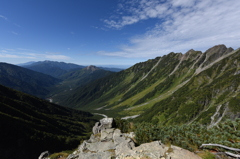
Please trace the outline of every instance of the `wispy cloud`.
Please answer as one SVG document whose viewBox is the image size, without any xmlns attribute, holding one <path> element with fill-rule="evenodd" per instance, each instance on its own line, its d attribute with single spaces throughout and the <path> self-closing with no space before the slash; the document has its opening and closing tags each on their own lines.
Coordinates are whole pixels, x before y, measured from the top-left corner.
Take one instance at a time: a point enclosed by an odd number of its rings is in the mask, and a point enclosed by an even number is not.
<svg viewBox="0 0 240 159">
<path fill-rule="evenodd" d="M 21 26 L 15 23 L 13 23 L 14 25 L 20 28 L 21 28 Z"/>
<path fill-rule="evenodd" d="M 6 16 L 0 15 L 0 19 L 1 18 L 7 21 L 8 22 L 9 22 L 18 27 L 22 27 L 21 26 L 15 23 L 12 23 L 11 20 L 10 22 Z"/>
<path fill-rule="evenodd" d="M 46 52 L 46 54 L 44 56 L 45 58 L 55 60 L 67 60 L 72 59 L 70 57 L 60 54 L 62 53 L 56 52 Z"/>
<path fill-rule="evenodd" d="M 120 47 L 120 51 L 116 52 L 99 52 L 99 54 L 109 56 L 134 57 L 154 57 L 166 54 L 172 51 L 179 52 L 185 52 L 189 49 L 193 48 L 194 49 L 204 50 L 212 46 L 219 44 L 225 44 L 232 47 L 239 47 L 240 35 L 240 21 L 238 20 L 240 15 L 240 0 L 217 0 L 213 1 L 199 0 L 171 0 L 167 1 L 147 0 L 132 0 L 121 4 L 117 12 L 117 14 L 104 21 L 109 28 L 121 29 L 126 26 L 130 25 L 149 19 L 155 18 L 156 22 L 152 29 L 147 31 L 144 35 L 135 36 L 129 39 L 129 45 Z"/>
<path fill-rule="evenodd" d="M 63 55 L 46 55 L 44 56 L 48 59 L 57 60 L 69 60 L 70 58 L 70 57 Z"/>
<path fill-rule="evenodd" d="M 5 20 L 8 20 L 7 17 L 6 17 L 2 15 L 0 15 L 0 19 L 1 18 Z"/>
<path fill-rule="evenodd" d="M 19 34 L 13 31 L 10 32 L 15 35 L 19 35 Z"/>
<path fill-rule="evenodd" d="M 20 48 L 16 48 L 19 50 L 23 51 L 36 52 L 35 50 L 28 49 Z"/>
<path fill-rule="evenodd" d="M 4 49 L 0 50 L 0 57 L 5 58 L 10 58 L 33 59 L 38 59 L 45 60 L 43 59 L 58 60 L 67 60 L 71 59 L 70 57 L 63 55 L 62 54 L 57 52 L 57 53 L 48 52 L 44 53 L 39 53 L 36 51 L 28 49 L 19 48 L 17 49 Z"/>
<path fill-rule="evenodd" d="M 3 58 L 22 58 L 20 56 L 8 54 L 0 53 L 0 57 Z"/>
</svg>

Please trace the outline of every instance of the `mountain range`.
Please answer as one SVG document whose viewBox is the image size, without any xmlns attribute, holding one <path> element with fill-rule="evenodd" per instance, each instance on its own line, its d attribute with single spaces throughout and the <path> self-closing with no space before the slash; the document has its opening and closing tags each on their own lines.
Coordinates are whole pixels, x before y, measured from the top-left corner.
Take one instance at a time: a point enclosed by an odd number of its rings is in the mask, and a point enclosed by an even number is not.
<svg viewBox="0 0 240 159">
<path fill-rule="evenodd" d="M 88 66 L 86 67 L 74 64 L 70 64 L 62 62 L 50 61 L 44 61 L 42 62 L 32 62 L 24 64 L 22 63 L 23 67 L 10 64 L 6 63 L 0 63 L 0 84 L 38 97 L 43 98 L 51 97 L 53 94 L 55 95 L 59 93 L 64 94 L 63 92 L 67 90 L 71 90 L 74 88 L 78 87 L 102 77 L 112 74 L 113 72 L 101 69 L 95 66 Z"/>
<path fill-rule="evenodd" d="M 20 91 L 26 93 L 36 96 L 44 98 L 47 94 L 51 93 L 50 92 L 48 88 L 53 86 L 58 83 L 62 81 L 62 80 L 53 77 L 48 75 L 30 70 L 25 68 L 10 64 L 6 63 L 0 63 L 0 84 L 9 87 Z"/>
<path fill-rule="evenodd" d="M 89 66 L 84 68 L 76 69 L 78 65 L 47 61 L 39 63 L 46 65 L 61 65 L 60 69 L 64 69 L 68 72 L 58 77 L 58 79 L 9 64 L 0 63 L 1 77 L 0 84 L 34 95 L 44 95 L 49 98 L 54 102 L 65 106 L 97 113 L 121 117 L 138 116 L 135 121 L 147 121 L 155 123 L 161 123 L 167 125 L 185 123 L 190 123 L 197 121 L 206 124 L 215 125 L 226 118 L 234 119 L 239 117 L 239 108 L 238 104 L 239 98 L 239 78 L 240 74 L 239 57 L 239 49 L 235 50 L 224 45 L 216 45 L 203 53 L 192 49 L 184 54 L 172 52 L 162 57 L 157 57 L 144 62 L 138 63 L 127 69 L 115 73 L 100 69 L 94 66 Z M 34 65 L 33 63 L 28 66 Z M 35 63 L 35 66 L 39 65 Z"/>
<path fill-rule="evenodd" d="M 223 45 L 218 45 L 209 49 L 204 53 L 192 49 L 184 54 L 180 53 L 170 53 L 167 55 L 136 64 L 128 69 L 104 78 L 95 81 L 77 89 L 71 92 L 68 98 L 61 104 L 75 108 L 97 113 L 103 113 L 107 115 L 124 117 L 125 116 L 138 116 L 135 121 L 146 121 L 156 123 L 160 123 L 168 125 L 175 124 L 190 123 L 197 121 L 206 124 L 215 125 L 226 118 L 234 119 L 240 117 L 240 110 L 239 103 L 240 97 L 239 93 L 240 73 L 240 49 L 234 50 Z"/>
<path fill-rule="evenodd" d="M 52 77 L 58 78 L 69 72 L 76 70 L 80 70 L 88 66 L 84 66 L 71 63 L 59 62 L 55 61 L 51 61 L 45 60 L 47 61 L 43 61 L 33 62 L 33 61 L 17 65 L 19 66 L 30 69 L 31 70 L 43 73 L 49 75 L 54 76 Z M 102 69 L 103 70 L 114 72 L 119 72 L 125 69 L 121 68 L 116 68 L 113 66 L 105 67 L 99 66 L 98 68 Z"/>
<path fill-rule="evenodd" d="M 56 78 L 60 77 L 61 76 L 66 73 L 75 69 L 81 69 L 85 67 L 80 65 L 69 63 L 59 62 L 53 61 L 49 61 L 45 60 L 47 61 L 32 62 L 19 65 L 25 68 L 27 68 L 34 71 L 40 72 L 45 74 L 50 75 Z"/>
<path fill-rule="evenodd" d="M 229 119 L 233 121 L 240 117 L 240 49 L 236 49 L 228 48 L 224 45 L 217 45 L 204 52 L 196 51 L 192 49 L 185 53 L 176 53 L 172 52 L 161 57 L 138 63 L 127 69 L 119 72 L 111 72 L 92 65 L 83 68 L 79 65 L 48 61 L 41 62 L 37 63 L 33 62 L 22 67 L 5 63 L 0 63 L 0 114 L 1 144 L 0 151 L 3 158 L 34 158 L 47 149 L 53 152 L 65 149 L 71 149 L 77 146 L 80 140 L 85 139 L 94 123 L 96 121 L 91 113 L 106 115 L 110 117 L 135 118 L 130 120 L 140 127 L 141 132 L 137 131 L 137 133 L 143 134 L 142 138 L 138 136 L 140 142 L 153 141 L 155 136 L 150 136 L 144 132 L 147 125 L 151 127 L 156 126 L 152 131 L 165 127 L 170 134 L 172 133 L 175 125 L 189 125 L 191 128 L 199 124 L 211 128 L 223 122 L 230 123 L 231 127 L 234 132 L 235 136 L 230 138 L 236 146 L 239 140 L 235 137 L 240 135 L 236 132 L 239 128 L 227 120 Z M 125 129 L 133 129 L 134 126 L 127 126 L 121 123 L 120 125 Z M 173 139 L 167 137 L 169 134 L 165 134 L 166 141 L 170 141 Z M 176 128 L 186 135 L 180 126 Z M 43 100 L 48 97 L 52 103 Z M 225 142 L 224 134 L 221 142 Z M 219 141 L 215 137 L 213 141 Z M 183 141 L 180 138 L 176 141 Z M 148 127 L 149 133 L 152 133 Z M 229 141 L 228 145 L 232 145 Z"/>
</svg>

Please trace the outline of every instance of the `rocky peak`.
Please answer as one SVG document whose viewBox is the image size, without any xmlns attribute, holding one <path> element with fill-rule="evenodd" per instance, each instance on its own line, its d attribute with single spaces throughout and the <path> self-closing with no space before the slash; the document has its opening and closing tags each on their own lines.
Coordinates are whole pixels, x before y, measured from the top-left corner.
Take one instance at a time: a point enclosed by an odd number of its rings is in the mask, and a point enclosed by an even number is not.
<svg viewBox="0 0 240 159">
<path fill-rule="evenodd" d="M 94 71 L 99 70 L 99 68 L 93 65 L 89 65 L 91 66 L 88 66 L 84 69 L 87 70 Z"/>
<path fill-rule="evenodd" d="M 208 57 L 213 56 L 211 55 L 217 54 L 218 56 L 219 57 L 225 54 L 227 54 L 233 51 L 234 51 L 234 49 L 230 47 L 231 48 L 227 48 L 225 45 L 221 44 L 222 45 L 218 45 L 214 46 L 206 51 L 205 53 L 206 53 Z"/>
<path fill-rule="evenodd" d="M 225 45 L 221 44 L 222 45 L 217 45 L 209 49 L 204 53 L 206 58 L 204 64 L 201 66 L 205 66 L 209 64 L 218 59 L 224 55 L 225 55 L 233 51 L 234 51 L 234 49 L 230 47 L 231 48 L 227 48 Z"/>
<path fill-rule="evenodd" d="M 193 60 L 199 57 L 202 53 L 201 51 L 196 51 L 192 49 L 190 49 L 190 50 L 186 52 L 183 56 L 183 60 L 188 60 L 189 59 Z"/>
</svg>

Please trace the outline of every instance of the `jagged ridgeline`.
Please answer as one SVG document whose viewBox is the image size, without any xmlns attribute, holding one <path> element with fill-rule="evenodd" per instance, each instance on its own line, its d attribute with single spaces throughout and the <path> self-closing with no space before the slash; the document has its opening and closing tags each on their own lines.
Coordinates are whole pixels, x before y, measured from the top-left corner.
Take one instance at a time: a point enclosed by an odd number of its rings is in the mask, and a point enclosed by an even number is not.
<svg viewBox="0 0 240 159">
<path fill-rule="evenodd" d="M 96 81 L 83 87 L 77 89 L 63 104 L 69 106 L 85 110 L 117 116 L 122 116 L 141 115 L 135 120 L 142 121 L 146 121 L 156 123 L 160 123 L 168 125 L 173 124 L 190 123 L 197 121 L 201 123 L 214 125 L 227 118 L 233 119 L 240 116 L 240 107 L 239 103 L 240 99 L 240 53 L 239 49 L 235 50 L 228 48 L 224 45 L 218 45 L 209 49 L 203 53 L 199 51 L 190 50 L 184 54 L 180 53 L 173 53 L 137 64 L 128 69 Z"/>
<path fill-rule="evenodd" d="M 40 99 L 0 85 L 0 136 L 1 134 L 0 143 L 0 148 L 1 158 L 23 158 L 30 159 L 37 158 L 41 152 L 48 150 L 51 152 L 56 152 L 77 147 L 82 139 L 85 139 L 95 122 L 91 117 L 93 116 L 89 113 L 59 106 Z"/>
</svg>

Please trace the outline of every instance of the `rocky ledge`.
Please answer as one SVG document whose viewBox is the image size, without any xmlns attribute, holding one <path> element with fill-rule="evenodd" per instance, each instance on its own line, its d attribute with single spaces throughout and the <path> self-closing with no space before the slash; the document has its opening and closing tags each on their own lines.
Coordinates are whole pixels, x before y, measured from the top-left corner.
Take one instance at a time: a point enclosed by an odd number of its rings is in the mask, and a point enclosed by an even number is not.
<svg viewBox="0 0 240 159">
<path fill-rule="evenodd" d="M 74 152 L 67 157 L 67 159 L 147 159 L 145 158 L 154 159 L 200 159 L 200 157 L 193 153 L 189 151 L 173 145 L 169 146 L 165 145 L 159 141 L 155 141 L 150 143 L 146 143 L 136 147 L 134 140 L 134 136 L 135 136 L 133 132 L 129 133 L 121 133 L 121 131 L 112 127 L 113 122 L 113 118 L 104 118 L 99 122 L 101 123 L 97 122 L 93 128 L 93 133 L 89 140 L 85 140 Z"/>
</svg>

